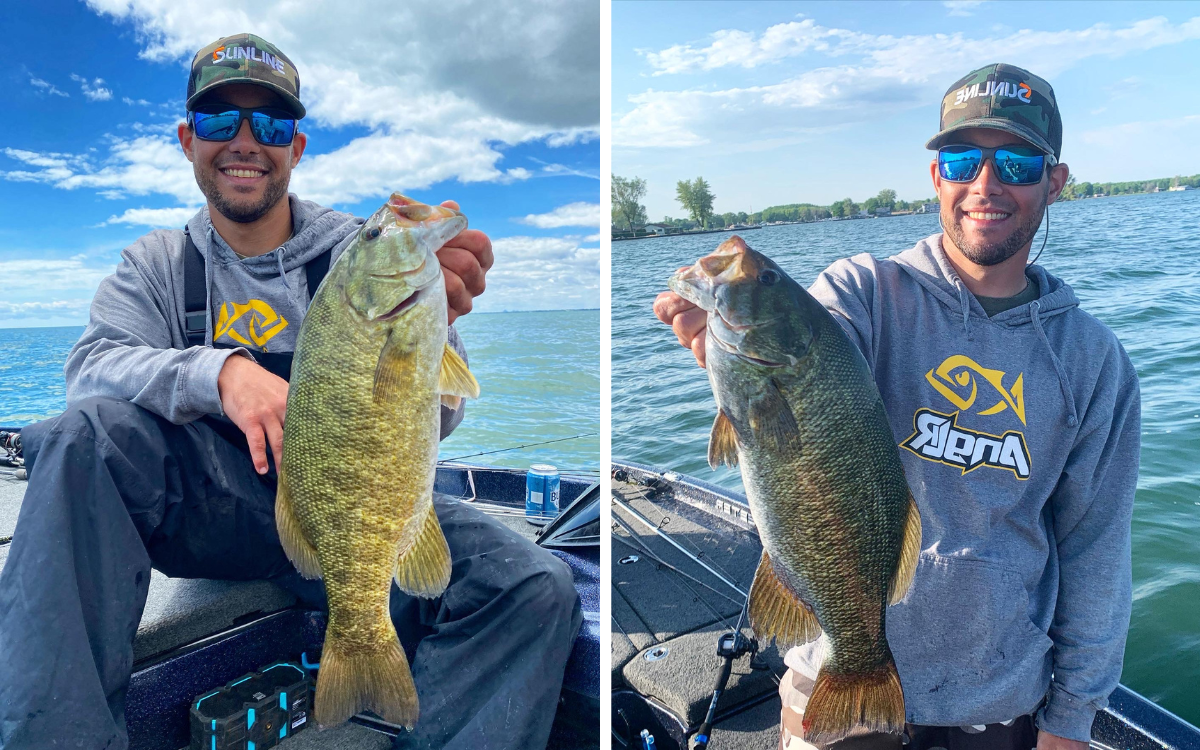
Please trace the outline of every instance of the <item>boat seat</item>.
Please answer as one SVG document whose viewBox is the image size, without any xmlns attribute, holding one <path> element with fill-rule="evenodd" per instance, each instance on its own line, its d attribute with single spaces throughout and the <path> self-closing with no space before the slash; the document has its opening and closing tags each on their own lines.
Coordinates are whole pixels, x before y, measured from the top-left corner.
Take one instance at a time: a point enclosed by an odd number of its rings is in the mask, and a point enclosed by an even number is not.
<svg viewBox="0 0 1200 750">
<path fill-rule="evenodd" d="M 691 726 L 699 725 L 706 714 L 722 661 L 716 652 L 718 636 L 731 629 L 726 623 L 714 623 L 706 627 L 662 642 L 640 652 L 623 667 L 623 681 L 640 695 L 655 698 Z M 751 670 L 749 654 L 734 660 L 727 688 L 721 697 L 720 706 L 722 710 L 752 698 L 779 691 L 775 679 L 783 675 L 786 668 L 777 649 L 773 645 L 761 651 L 768 670 Z M 666 649 L 665 655 L 653 660 L 646 659 L 646 654 Z M 778 724 L 778 703 L 776 699 L 774 722 Z M 748 637 L 752 634 L 748 627 L 742 631 Z"/>
<path fill-rule="evenodd" d="M 141 662 L 256 618 L 295 605 L 295 597 L 278 586 L 265 581 L 241 582 L 170 578 L 156 571 L 152 571 L 148 597 L 134 644 L 134 662 Z M 25 481 L 0 479 L 0 538 L 12 535 L 26 485 Z M 0 545 L 0 572 L 9 554 L 9 544 Z"/>
</svg>

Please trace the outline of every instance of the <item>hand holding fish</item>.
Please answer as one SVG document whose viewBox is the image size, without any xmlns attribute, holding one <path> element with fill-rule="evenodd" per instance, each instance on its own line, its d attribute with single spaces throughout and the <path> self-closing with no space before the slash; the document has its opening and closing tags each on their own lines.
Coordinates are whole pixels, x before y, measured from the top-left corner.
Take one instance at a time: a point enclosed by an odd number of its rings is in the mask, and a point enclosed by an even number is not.
<svg viewBox="0 0 1200 750">
<path fill-rule="evenodd" d="M 227 358 L 218 376 L 218 389 L 223 412 L 246 436 L 255 470 L 260 474 L 265 474 L 268 468 L 265 448 L 269 444 L 277 465 L 282 454 L 284 417 L 288 392 L 288 383 L 247 357 L 236 354 Z"/>
<path fill-rule="evenodd" d="M 452 324 L 456 318 L 471 311 L 474 297 L 481 295 L 485 288 L 485 274 L 493 266 L 494 258 L 490 241 L 486 234 L 478 230 L 466 229 L 446 242 L 436 253 L 443 270 L 448 302 L 448 322 Z M 440 205 L 458 211 L 459 205 L 454 201 L 445 201 Z"/>
<path fill-rule="evenodd" d="M 680 345 L 691 350 L 700 367 L 706 367 L 706 353 L 705 349 L 707 312 L 673 291 L 666 291 L 658 295 L 653 304 L 654 311 L 659 320 L 671 326 L 679 341 Z"/>
</svg>

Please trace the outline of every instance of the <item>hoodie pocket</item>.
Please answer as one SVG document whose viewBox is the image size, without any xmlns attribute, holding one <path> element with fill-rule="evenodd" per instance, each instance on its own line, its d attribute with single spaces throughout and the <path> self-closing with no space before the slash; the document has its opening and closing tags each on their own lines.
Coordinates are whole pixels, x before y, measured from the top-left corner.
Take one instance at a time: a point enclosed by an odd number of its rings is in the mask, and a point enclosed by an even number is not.
<svg viewBox="0 0 1200 750">
<path fill-rule="evenodd" d="M 887 610 L 887 632 L 904 690 L 908 722 L 938 725 L 982 724 L 1004 721 L 1032 710 L 1049 684 L 1051 639 L 1030 621 L 1028 595 L 1018 576 L 1001 565 L 987 561 L 922 553 L 912 588 L 906 601 Z"/>
</svg>

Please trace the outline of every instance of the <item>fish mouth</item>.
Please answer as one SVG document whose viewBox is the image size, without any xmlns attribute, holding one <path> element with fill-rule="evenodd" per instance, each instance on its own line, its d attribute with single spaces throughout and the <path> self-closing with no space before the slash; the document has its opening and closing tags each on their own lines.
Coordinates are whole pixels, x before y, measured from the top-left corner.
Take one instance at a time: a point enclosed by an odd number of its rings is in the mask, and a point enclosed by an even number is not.
<svg viewBox="0 0 1200 750">
<path fill-rule="evenodd" d="M 402 315 L 410 309 L 417 303 L 427 287 L 416 291 L 389 312 L 380 316 L 375 320 L 382 321 L 393 320 Z"/>
</svg>

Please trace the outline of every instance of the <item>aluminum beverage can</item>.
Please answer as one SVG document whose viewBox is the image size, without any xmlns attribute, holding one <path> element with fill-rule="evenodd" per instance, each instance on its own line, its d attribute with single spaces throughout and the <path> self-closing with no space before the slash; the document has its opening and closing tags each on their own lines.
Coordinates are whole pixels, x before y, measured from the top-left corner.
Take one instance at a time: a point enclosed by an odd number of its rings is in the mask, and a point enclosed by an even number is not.
<svg viewBox="0 0 1200 750">
<path fill-rule="evenodd" d="M 543 525 L 556 516 L 559 511 L 560 487 L 560 476 L 556 467 L 546 464 L 532 464 L 527 473 L 526 512 L 527 521 L 536 525 Z"/>
</svg>

